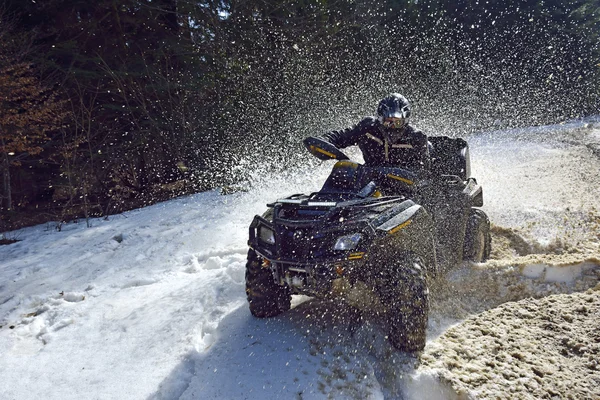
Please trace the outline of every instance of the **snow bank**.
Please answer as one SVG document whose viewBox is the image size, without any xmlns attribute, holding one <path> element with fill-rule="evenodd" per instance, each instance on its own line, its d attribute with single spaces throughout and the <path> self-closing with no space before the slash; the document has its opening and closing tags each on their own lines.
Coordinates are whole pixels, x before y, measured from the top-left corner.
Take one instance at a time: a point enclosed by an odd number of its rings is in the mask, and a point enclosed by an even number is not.
<svg viewBox="0 0 600 400">
<path fill-rule="evenodd" d="M 507 303 L 475 316 L 449 329 L 425 350 L 421 357 L 421 364 L 407 385 L 407 394 L 419 394 L 410 398 L 433 398 L 428 395 L 442 393 L 444 399 L 474 398 L 478 399 L 555 398 L 589 399 L 600 398 L 600 331 L 597 324 L 600 319 L 600 284 L 595 289 L 568 295 L 552 295 L 539 300 L 527 299 L 514 303 Z M 432 380 L 439 383 L 430 386 Z"/>
</svg>

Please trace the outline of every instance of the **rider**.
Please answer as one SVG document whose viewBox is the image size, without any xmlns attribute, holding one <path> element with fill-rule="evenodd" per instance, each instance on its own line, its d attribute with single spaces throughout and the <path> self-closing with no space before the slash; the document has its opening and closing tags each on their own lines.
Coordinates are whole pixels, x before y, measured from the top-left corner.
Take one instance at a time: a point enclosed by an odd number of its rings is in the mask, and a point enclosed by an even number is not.
<svg viewBox="0 0 600 400">
<path fill-rule="evenodd" d="M 427 136 L 408 123 L 411 111 L 410 103 L 402 94 L 393 93 L 380 101 L 377 110 L 377 117 L 367 117 L 352 128 L 339 131 L 332 131 L 318 138 L 324 140 L 338 149 L 354 145 L 358 145 L 362 152 L 366 166 L 402 167 L 416 172 L 429 169 L 430 162 Z M 311 153 L 315 154 L 315 147 L 306 142 L 312 138 L 306 138 L 304 143 Z"/>
</svg>

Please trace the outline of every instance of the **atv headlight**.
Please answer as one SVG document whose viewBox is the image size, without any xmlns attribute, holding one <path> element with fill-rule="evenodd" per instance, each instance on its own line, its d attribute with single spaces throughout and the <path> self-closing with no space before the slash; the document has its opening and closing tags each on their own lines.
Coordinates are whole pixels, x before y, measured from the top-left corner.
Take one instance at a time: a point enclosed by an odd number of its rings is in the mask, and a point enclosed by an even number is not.
<svg viewBox="0 0 600 400">
<path fill-rule="evenodd" d="M 261 241 L 265 243 L 270 245 L 274 245 L 275 244 L 274 231 L 264 226 L 259 226 L 258 231 L 258 236 Z"/>
<path fill-rule="evenodd" d="M 355 233 L 355 234 L 343 236 L 339 237 L 336 242 L 333 249 L 336 250 L 351 250 L 355 248 L 363 236 L 359 233 Z"/>
</svg>

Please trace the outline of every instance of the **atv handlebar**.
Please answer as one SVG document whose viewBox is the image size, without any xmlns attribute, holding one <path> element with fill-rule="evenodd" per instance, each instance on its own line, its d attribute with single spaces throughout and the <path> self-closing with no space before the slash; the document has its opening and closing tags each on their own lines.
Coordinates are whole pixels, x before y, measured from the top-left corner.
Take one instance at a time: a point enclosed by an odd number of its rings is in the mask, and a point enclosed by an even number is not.
<svg viewBox="0 0 600 400">
<path fill-rule="evenodd" d="M 313 155 L 322 160 L 329 160 L 333 159 L 340 160 L 349 160 L 349 157 L 332 144 L 320 138 L 316 137 L 307 137 L 303 142 L 306 147 Z"/>
</svg>

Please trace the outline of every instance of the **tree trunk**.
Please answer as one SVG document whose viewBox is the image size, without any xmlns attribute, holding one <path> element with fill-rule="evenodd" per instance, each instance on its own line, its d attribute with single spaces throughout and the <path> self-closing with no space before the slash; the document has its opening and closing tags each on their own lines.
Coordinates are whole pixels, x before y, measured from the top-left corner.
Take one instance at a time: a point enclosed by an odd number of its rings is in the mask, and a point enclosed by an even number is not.
<svg viewBox="0 0 600 400">
<path fill-rule="evenodd" d="M 0 202 L 0 205 L 3 205 L 8 212 L 12 209 L 12 195 L 11 188 L 10 169 L 10 165 L 7 153 L 3 153 L 4 156 L 2 161 L 3 179 L 3 195 L 2 202 Z"/>
</svg>

